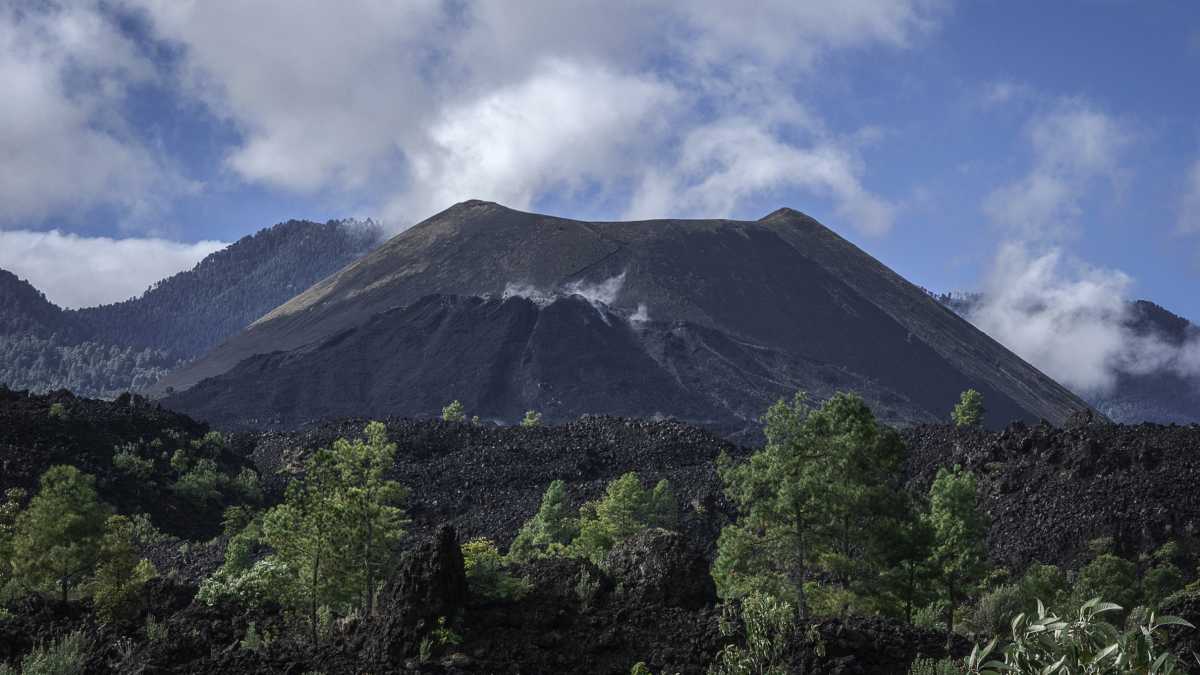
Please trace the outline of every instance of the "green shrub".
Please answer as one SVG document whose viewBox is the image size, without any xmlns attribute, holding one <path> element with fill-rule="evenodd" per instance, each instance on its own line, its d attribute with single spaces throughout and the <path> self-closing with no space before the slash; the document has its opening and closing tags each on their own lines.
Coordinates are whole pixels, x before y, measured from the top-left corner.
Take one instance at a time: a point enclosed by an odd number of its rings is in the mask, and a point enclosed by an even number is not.
<svg viewBox="0 0 1200 675">
<path fill-rule="evenodd" d="M 567 501 L 565 482 L 555 479 L 547 488 L 543 496 L 537 513 L 523 524 L 516 537 L 509 548 L 508 557 L 515 561 L 525 561 L 550 555 L 562 555 L 578 533 L 578 518 L 573 514 Z"/>
<path fill-rule="evenodd" d="M 92 645 L 90 640 L 80 630 L 69 634 L 47 645 L 39 644 L 21 659 L 19 668 L 14 669 L 10 666 L 0 665 L 0 675 L 81 675 L 84 671 L 87 658 Z"/>
<path fill-rule="evenodd" d="M 543 414 L 534 410 L 530 410 L 525 413 L 523 420 L 522 418 L 521 426 L 526 427 L 534 427 L 542 425 Z"/>
<path fill-rule="evenodd" d="M 966 614 L 964 618 L 967 627 L 971 632 L 993 636 L 1003 636 L 1009 631 L 1012 617 L 1028 610 L 1029 597 L 1019 584 L 1004 584 L 980 596 L 975 605 Z"/>
<path fill-rule="evenodd" d="M 235 492 L 245 501 L 250 502 L 261 502 L 262 498 L 262 492 L 258 474 L 251 468 L 245 466 L 231 482 L 231 486 Z"/>
<path fill-rule="evenodd" d="M 197 601 L 212 607 L 222 602 L 233 602 L 245 608 L 258 608 L 269 602 L 276 602 L 287 605 L 289 600 L 288 591 L 294 583 L 294 574 L 286 565 L 271 558 L 267 558 L 256 562 L 242 573 L 226 572 L 223 567 L 201 583 L 196 596 Z"/>
<path fill-rule="evenodd" d="M 918 658 L 910 665 L 907 675 L 960 675 L 964 672 L 961 665 L 953 659 L 945 658 L 939 660 L 928 658 Z"/>
<path fill-rule="evenodd" d="M 677 502 L 668 482 L 662 479 L 653 489 L 644 489 L 636 473 L 629 472 L 608 485 L 604 497 L 598 501 L 585 503 L 579 510 L 579 533 L 570 546 L 572 555 L 589 559 L 598 565 L 615 545 L 647 529 L 655 527 L 670 528 L 675 527 L 677 516 Z"/>
<path fill-rule="evenodd" d="M 205 458 L 196 461 L 179 479 L 172 488 L 179 496 L 201 506 L 221 501 L 223 489 L 227 487 L 229 478 L 220 472 L 215 461 Z"/>
<path fill-rule="evenodd" d="M 271 643 L 273 639 L 270 633 L 266 632 L 260 635 L 255 622 L 251 621 L 248 625 L 244 638 L 239 643 L 239 647 L 244 650 L 261 654 Z"/>
<path fill-rule="evenodd" d="M 147 640 L 152 643 L 156 643 L 164 641 L 169 635 L 169 626 L 167 621 L 158 621 L 154 615 L 149 615 L 146 619 L 144 627 L 144 633 Z"/>
<path fill-rule="evenodd" d="M 65 407 L 62 403 L 57 402 L 50 405 L 48 413 L 48 418 L 60 420 L 66 419 L 67 415 L 67 411 Z"/>
<path fill-rule="evenodd" d="M 975 427 L 981 424 L 985 411 L 982 394 L 974 389 L 968 389 L 962 393 L 959 401 L 954 408 L 951 414 L 952 421 L 959 427 Z"/>
<path fill-rule="evenodd" d="M 1123 559 L 1109 553 L 1103 553 L 1083 567 L 1079 572 L 1074 591 L 1076 603 L 1088 598 L 1102 597 L 1122 607 L 1132 607 L 1138 604 L 1136 565 L 1132 562 Z"/>
<path fill-rule="evenodd" d="M 112 460 L 114 468 L 130 479 L 136 481 L 140 485 L 148 485 L 154 476 L 155 468 L 153 460 L 140 456 L 135 445 L 130 444 L 123 447 L 114 454 Z"/>
<path fill-rule="evenodd" d="M 1111 624 L 1101 619 L 1101 615 L 1123 611 L 1120 606 L 1095 598 L 1083 604 L 1075 616 L 1058 616 L 1039 604 L 1036 614 L 1020 614 L 1013 620 L 1010 633 L 1011 641 L 997 658 L 991 657 L 998 641 L 993 641 L 984 647 L 976 647 L 966 662 L 968 673 L 998 675 L 1003 672 L 1019 675 L 1080 674 L 1091 675 L 1125 675 L 1142 674 L 1167 675 L 1181 671 L 1176 657 L 1158 643 L 1163 627 L 1173 625 L 1193 627 L 1178 617 L 1156 617 L 1152 612 L 1136 630 L 1123 634 Z"/>
<path fill-rule="evenodd" d="M 97 614 L 104 622 L 129 618 L 138 610 L 139 594 L 144 584 L 158 574 L 153 565 L 145 559 L 139 560 L 134 545 L 132 524 L 127 517 L 116 515 L 110 517 L 106 523 L 104 536 L 101 542 L 96 573 L 92 588 L 92 595 Z"/>
<path fill-rule="evenodd" d="M 1182 572 L 1173 564 L 1168 562 L 1157 565 L 1146 572 L 1142 579 L 1142 593 L 1143 601 L 1150 607 L 1157 607 L 1168 597 L 1184 587 L 1184 578 Z"/>
<path fill-rule="evenodd" d="M 753 593 L 740 600 L 740 610 L 732 603 L 727 603 L 720 624 L 720 632 L 724 638 L 738 638 L 739 644 L 728 644 L 718 655 L 708 671 L 710 675 L 784 675 L 789 671 L 785 656 L 787 645 L 796 632 L 796 613 L 791 604 L 761 593 Z"/>
<path fill-rule="evenodd" d="M 464 406 L 460 401 L 454 400 L 443 408 L 442 413 L 442 420 L 449 422 L 464 422 L 466 418 Z"/>
<path fill-rule="evenodd" d="M 531 588 L 531 582 L 526 578 L 517 578 L 506 572 L 504 558 L 500 555 L 493 541 L 483 538 L 476 538 L 462 545 L 465 571 L 471 591 L 481 597 L 493 600 L 512 600 L 519 599 L 528 593 Z"/>
</svg>

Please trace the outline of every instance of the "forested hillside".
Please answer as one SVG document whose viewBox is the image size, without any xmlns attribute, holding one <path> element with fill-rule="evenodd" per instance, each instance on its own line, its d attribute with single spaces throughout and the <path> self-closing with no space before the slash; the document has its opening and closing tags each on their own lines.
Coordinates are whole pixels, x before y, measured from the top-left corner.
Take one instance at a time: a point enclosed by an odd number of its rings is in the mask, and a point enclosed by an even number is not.
<svg viewBox="0 0 1200 675">
<path fill-rule="evenodd" d="M 190 360 L 306 288 L 370 250 L 380 240 L 381 230 L 376 223 L 345 220 L 320 223 L 293 220 L 259 231 L 205 258 L 192 269 L 179 273 L 154 285 L 138 298 L 99 307 L 64 311 L 50 302 L 35 287 L 6 271 L 0 270 L 0 382 L 13 388 L 46 391 L 67 388 L 82 395 L 107 396 L 148 387 L 179 363 Z"/>
</svg>

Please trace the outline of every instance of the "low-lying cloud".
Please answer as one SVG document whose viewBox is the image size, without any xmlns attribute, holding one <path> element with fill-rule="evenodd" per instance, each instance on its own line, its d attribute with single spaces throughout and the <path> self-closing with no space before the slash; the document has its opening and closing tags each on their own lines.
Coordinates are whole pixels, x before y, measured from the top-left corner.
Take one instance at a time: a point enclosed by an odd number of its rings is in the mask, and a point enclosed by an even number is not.
<svg viewBox="0 0 1200 675">
<path fill-rule="evenodd" d="M 1141 375 L 1165 371 L 1188 377 L 1200 376 L 1200 339 L 1192 339 L 1179 346 L 1160 335 L 1137 332 L 1130 322 L 1135 318 L 1128 298 L 1134 281 L 1121 271 L 1090 266 L 1056 249 L 1037 254 L 1023 244 L 1004 244 L 992 265 L 979 300 L 968 309 L 967 318 L 985 332 L 1059 382 L 1083 395 L 1110 393 L 1121 374 Z"/>
<path fill-rule="evenodd" d="M 1083 230 L 1084 200 L 1100 200 L 1100 187 L 1119 184 L 1126 172 L 1121 158 L 1134 133 L 1126 125 L 1085 100 L 1072 98 L 1055 101 L 1034 114 L 1024 130 L 1032 152 L 1032 163 L 1026 175 L 993 191 L 983 202 L 983 211 L 1002 231 L 1005 239 L 988 267 L 980 299 L 968 308 L 968 320 L 1059 382 L 1084 395 L 1110 393 L 1122 373 L 1137 375 L 1165 371 L 1187 376 L 1200 376 L 1200 339 L 1177 346 L 1163 336 L 1134 331 L 1130 296 L 1135 280 L 1121 271 L 1091 265 L 1065 252 L 1067 242 L 1074 242 Z"/>
<path fill-rule="evenodd" d="M 29 281 L 51 301 L 65 308 L 77 308 L 110 303 L 138 296 L 154 283 L 177 272 L 190 268 L 206 256 L 227 245 L 217 241 L 184 243 L 152 238 L 115 239 L 104 237 L 84 237 L 57 231 L 41 232 L 17 230 L 0 232 L 0 268 L 6 269 Z"/>
</svg>

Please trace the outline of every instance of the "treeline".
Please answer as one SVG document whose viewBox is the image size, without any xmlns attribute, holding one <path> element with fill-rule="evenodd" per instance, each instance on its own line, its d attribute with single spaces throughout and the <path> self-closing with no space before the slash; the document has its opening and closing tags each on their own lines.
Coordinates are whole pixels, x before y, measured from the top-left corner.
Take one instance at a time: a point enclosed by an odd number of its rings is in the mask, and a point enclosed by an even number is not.
<svg viewBox="0 0 1200 675">
<path fill-rule="evenodd" d="M 42 293 L 10 273 L 0 270 L 0 382 L 12 388 L 39 392 L 67 388 L 79 395 L 106 397 L 151 386 L 169 370 L 198 356 L 295 295 L 369 251 L 381 239 L 382 229 L 371 221 L 331 221 L 324 224 L 292 220 L 258 232 L 206 257 L 193 268 L 156 283 L 140 297 L 109 305 L 65 311 L 47 301 Z"/>
</svg>

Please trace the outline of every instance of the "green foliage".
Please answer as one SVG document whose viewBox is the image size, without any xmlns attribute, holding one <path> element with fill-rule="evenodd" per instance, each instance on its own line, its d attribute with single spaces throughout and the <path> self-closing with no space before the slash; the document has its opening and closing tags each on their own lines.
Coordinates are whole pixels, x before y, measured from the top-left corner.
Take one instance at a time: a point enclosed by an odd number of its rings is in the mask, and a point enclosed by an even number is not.
<svg viewBox="0 0 1200 675">
<path fill-rule="evenodd" d="M 223 567 L 201 583 L 196 596 L 197 601 L 210 606 L 226 602 L 233 602 L 242 607 L 253 608 L 261 607 L 268 602 L 277 602 L 286 606 L 295 604 L 290 592 L 297 583 L 294 572 L 281 563 L 271 558 L 267 558 L 253 563 L 246 569 L 240 572 L 232 572 Z"/>
<path fill-rule="evenodd" d="M 796 632 L 796 612 L 791 604 L 762 593 L 754 592 L 741 599 L 739 612 L 733 603 L 726 603 L 719 629 L 724 638 L 738 637 L 740 644 L 729 644 L 719 654 L 708 670 L 709 675 L 784 675 L 789 671 L 785 656 L 787 645 Z"/>
<path fill-rule="evenodd" d="M 982 634 L 1001 637 L 1007 635 L 1010 629 L 1012 618 L 1018 614 L 1035 612 L 1039 600 L 1054 608 L 1065 601 L 1068 591 L 1065 575 L 1056 566 L 1034 563 L 1027 570 L 1024 576 L 1014 583 L 1002 584 L 981 595 L 974 606 L 965 618 L 966 625 L 971 631 Z"/>
<path fill-rule="evenodd" d="M 449 422 L 464 422 L 466 418 L 464 406 L 459 400 L 454 400 L 443 408 L 442 413 L 442 420 Z"/>
<path fill-rule="evenodd" d="M 82 675 L 85 671 L 86 661 L 92 646 L 91 640 L 81 631 L 74 631 L 47 645 L 39 644 L 21 659 L 19 669 L 0 664 L 0 675 Z"/>
<path fill-rule="evenodd" d="M 158 643 L 167 639 L 169 635 L 169 626 L 167 621 L 158 621 L 155 616 L 150 615 L 145 618 L 144 633 L 148 642 L 152 643 Z"/>
<path fill-rule="evenodd" d="M 259 633 L 255 621 L 250 621 L 243 639 L 239 643 L 239 647 L 244 650 L 262 654 L 273 641 L 272 635 L 268 632 Z"/>
<path fill-rule="evenodd" d="M 526 427 L 532 427 L 541 426 L 543 417 L 542 413 L 534 410 L 530 410 L 525 413 L 523 420 L 522 418 L 521 426 Z"/>
<path fill-rule="evenodd" d="M 270 559 L 285 568 L 292 578 L 285 598 L 296 607 L 307 606 L 316 641 L 317 609 L 324 605 L 342 612 L 357 606 L 373 612 L 374 589 L 382 567 L 392 558 L 406 522 L 400 503 L 408 496 L 400 485 L 384 477 L 394 463 L 395 445 L 387 442 L 385 425 L 374 421 L 365 428 L 366 440 L 337 439 L 332 448 L 319 450 L 308 460 L 303 478 L 291 482 L 284 502 L 263 516 L 262 540 L 274 551 Z"/>
<path fill-rule="evenodd" d="M 438 618 L 437 624 L 419 644 L 419 657 L 422 662 L 428 662 L 436 654 L 442 653 L 447 647 L 456 646 L 462 643 L 462 637 L 449 626 L 445 616 Z"/>
<path fill-rule="evenodd" d="M 962 393 L 959 401 L 954 408 L 951 414 L 951 419 L 957 427 L 975 427 L 981 425 L 985 411 L 982 394 L 975 389 L 968 389 Z"/>
<path fill-rule="evenodd" d="M 5 500 L 0 505 L 0 601 L 4 600 L 5 590 L 13 576 L 12 561 L 13 553 L 13 539 L 15 535 L 17 519 L 26 495 L 25 490 L 18 488 L 11 488 L 5 491 Z"/>
<path fill-rule="evenodd" d="M 896 479 L 904 447 L 894 431 L 878 424 L 863 400 L 855 395 L 837 394 L 817 410 L 810 410 L 802 393 L 790 403 L 781 400 L 771 407 L 764 418 L 767 445 L 747 461 L 736 465 L 723 458 L 718 465 L 729 497 L 738 507 L 738 521 L 722 529 L 712 575 L 723 598 L 738 598 L 760 591 L 794 603 L 804 615 L 809 609 L 804 584 L 817 576 L 836 587 L 844 609 L 877 592 L 879 570 L 897 562 L 886 549 L 897 523 L 897 515 L 908 512 Z M 918 533 L 913 531 L 913 547 L 919 549 Z"/>
<path fill-rule="evenodd" d="M 1010 641 L 997 660 L 991 656 L 996 646 L 996 640 L 984 647 L 976 647 L 966 662 L 966 672 L 979 675 L 998 675 L 1003 672 L 1025 675 L 1166 675 L 1182 671 L 1175 656 L 1161 646 L 1159 639 L 1165 626 L 1175 625 L 1193 627 L 1178 617 L 1148 615 L 1145 622 L 1132 631 L 1122 634 L 1111 624 L 1101 619 L 1102 614 L 1122 611 L 1120 606 L 1095 598 L 1083 604 L 1074 617 L 1060 617 L 1039 604 L 1036 614 L 1019 614 L 1011 623 Z"/>
<path fill-rule="evenodd" d="M 531 589 L 532 585 L 529 579 L 515 577 L 505 571 L 505 562 L 494 542 L 485 538 L 475 538 L 462 545 L 465 571 L 469 586 L 472 592 L 481 597 L 492 600 L 515 600 L 525 596 Z"/>
<path fill-rule="evenodd" d="M 589 559 L 598 565 L 614 546 L 640 532 L 653 527 L 671 528 L 675 527 L 677 516 L 677 502 L 668 482 L 662 479 L 652 490 L 644 489 L 637 473 L 629 472 L 607 485 L 605 496 L 601 500 L 585 503 L 579 510 L 579 531 L 571 546 L 571 555 Z"/>
<path fill-rule="evenodd" d="M 119 515 L 109 516 L 105 526 L 105 532 L 100 545 L 97 568 L 92 589 L 92 595 L 96 612 L 104 622 L 130 618 L 138 610 L 139 594 L 144 584 L 158 574 L 153 565 L 147 560 L 138 557 L 134 541 L 134 526 L 128 518 Z"/>
<path fill-rule="evenodd" d="M 987 523 L 984 515 L 977 506 L 977 493 L 974 475 L 956 466 L 953 470 L 940 468 L 930 490 L 930 510 L 927 518 L 934 535 L 934 545 L 930 561 L 938 579 L 942 597 L 946 603 L 946 625 L 953 629 L 955 611 L 959 603 L 970 593 L 986 572 L 986 545 Z"/>
<path fill-rule="evenodd" d="M 961 675 L 963 672 L 961 666 L 953 659 L 945 658 L 938 660 L 927 658 L 918 658 L 910 665 L 907 675 Z"/>
<path fill-rule="evenodd" d="M 651 489 L 644 488 L 637 474 L 631 471 L 608 484 L 603 498 L 583 504 L 576 515 L 572 513 L 567 502 L 565 483 L 559 479 L 551 483 L 544 495 L 537 514 L 524 524 L 510 547 L 508 559 L 520 562 L 542 557 L 561 555 L 586 558 L 598 564 L 615 545 L 644 530 L 655 527 L 672 528 L 676 525 L 678 504 L 667 480 L 660 481 Z"/>
<path fill-rule="evenodd" d="M 537 513 L 522 525 L 508 552 L 508 558 L 517 561 L 525 561 L 550 555 L 562 555 L 578 533 L 579 529 L 578 521 L 567 502 L 566 487 L 562 479 L 551 482 L 543 496 Z"/>
<path fill-rule="evenodd" d="M 112 459 L 114 468 L 133 481 L 143 486 L 152 481 L 155 474 L 155 465 L 154 460 L 142 457 L 138 453 L 136 444 L 128 444 L 117 450 Z"/>
<path fill-rule="evenodd" d="M 48 412 L 48 417 L 52 419 L 63 420 L 67 418 L 67 411 L 64 405 L 60 402 L 52 403 Z"/>
<path fill-rule="evenodd" d="M 1170 563 L 1165 563 L 1156 566 L 1147 571 L 1142 578 L 1142 596 L 1143 602 L 1151 607 L 1159 607 L 1166 598 L 1180 590 L 1184 587 L 1184 578 L 1182 572 L 1174 565 Z"/>
<path fill-rule="evenodd" d="M 222 492 L 228 486 L 229 477 L 220 472 L 215 461 L 207 458 L 203 458 L 195 461 L 172 487 L 176 494 L 200 506 L 218 503 L 222 500 Z"/>
<path fill-rule="evenodd" d="M 1133 562 L 1125 560 L 1109 553 L 1105 553 L 1095 558 L 1079 571 L 1074 593 L 1077 600 L 1098 597 L 1109 599 L 1122 607 L 1134 607 L 1138 602 L 1138 583 L 1136 566 Z"/>
<path fill-rule="evenodd" d="M 94 478 L 71 466 L 59 465 L 50 468 L 41 478 L 38 492 L 17 518 L 12 543 L 12 562 L 15 580 L 28 588 L 46 593 L 56 586 L 64 602 L 68 597 L 70 590 L 93 571 L 100 546 L 100 539 L 109 510 L 98 498 L 94 487 Z"/>
</svg>

